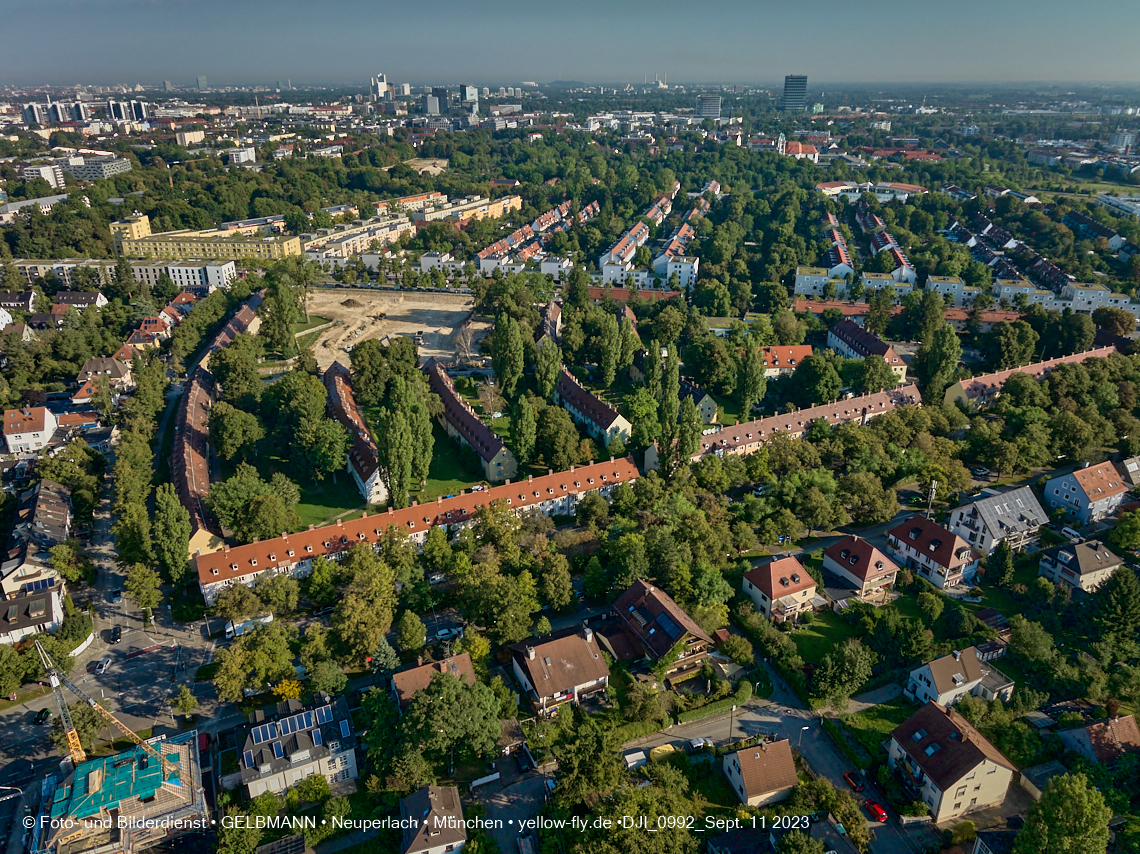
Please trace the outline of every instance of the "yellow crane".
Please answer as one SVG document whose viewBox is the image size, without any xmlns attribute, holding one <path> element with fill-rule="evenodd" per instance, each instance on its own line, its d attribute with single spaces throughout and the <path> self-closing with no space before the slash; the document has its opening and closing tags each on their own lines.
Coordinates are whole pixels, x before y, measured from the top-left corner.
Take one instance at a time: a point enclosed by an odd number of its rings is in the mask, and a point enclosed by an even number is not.
<svg viewBox="0 0 1140 854">
<path fill-rule="evenodd" d="M 176 769 L 176 765 L 165 757 L 151 745 L 144 741 L 128 727 L 79 688 L 63 673 L 57 669 L 39 640 L 35 640 L 35 645 L 48 678 L 59 710 L 61 722 L 66 736 L 73 765 L 77 767 L 87 759 L 62 690 L 63 685 L 86 703 L 104 720 L 119 730 L 135 744 L 160 763 L 164 773 L 171 773 Z"/>
</svg>

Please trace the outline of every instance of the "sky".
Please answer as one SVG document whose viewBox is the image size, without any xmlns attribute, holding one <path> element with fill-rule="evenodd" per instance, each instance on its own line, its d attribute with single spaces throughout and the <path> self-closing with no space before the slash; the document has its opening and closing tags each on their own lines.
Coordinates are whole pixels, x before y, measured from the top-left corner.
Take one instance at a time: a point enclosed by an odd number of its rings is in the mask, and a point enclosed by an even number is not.
<svg viewBox="0 0 1140 854">
<path fill-rule="evenodd" d="M 924 0 L 748 0 L 631 2 L 627 0 L 403 0 L 5 0 L 0 0 L 0 10 L 12 30 L 0 37 L 0 83 L 20 86 L 130 83 L 191 85 L 200 74 L 212 85 L 274 84 L 277 80 L 316 85 L 359 83 L 380 71 L 392 82 L 508 84 L 529 81 L 639 82 L 660 73 L 671 83 L 776 84 L 788 73 L 807 73 L 812 89 L 827 83 L 1034 82 L 1140 84 L 1135 0 L 956 0 L 947 3 Z"/>
</svg>

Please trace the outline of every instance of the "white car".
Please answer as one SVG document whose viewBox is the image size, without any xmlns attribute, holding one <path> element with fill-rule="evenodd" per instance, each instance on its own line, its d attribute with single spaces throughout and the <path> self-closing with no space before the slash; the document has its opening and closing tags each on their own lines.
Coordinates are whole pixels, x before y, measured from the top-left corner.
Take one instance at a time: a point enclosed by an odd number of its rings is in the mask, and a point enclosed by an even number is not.
<svg viewBox="0 0 1140 854">
<path fill-rule="evenodd" d="M 105 673 L 109 668 L 112 660 L 108 657 L 101 660 L 96 667 L 95 670 L 96 673 L 101 675 Z"/>
<path fill-rule="evenodd" d="M 437 640 L 447 640 L 461 636 L 463 632 L 462 628 L 447 628 L 438 630 L 436 634 Z"/>
</svg>

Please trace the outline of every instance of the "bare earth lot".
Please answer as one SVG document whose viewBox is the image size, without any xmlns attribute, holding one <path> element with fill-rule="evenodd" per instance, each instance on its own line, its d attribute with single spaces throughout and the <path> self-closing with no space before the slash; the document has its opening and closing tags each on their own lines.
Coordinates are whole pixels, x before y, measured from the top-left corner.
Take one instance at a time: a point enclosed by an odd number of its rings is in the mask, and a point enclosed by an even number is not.
<svg viewBox="0 0 1140 854">
<path fill-rule="evenodd" d="M 314 291 L 309 298 L 308 309 L 310 314 L 339 321 L 343 324 L 322 331 L 313 348 L 317 362 L 322 372 L 335 361 L 350 365 L 350 353 L 344 349 L 370 339 L 415 335 L 422 331 L 425 340 L 418 350 L 422 359 L 434 357 L 449 361 L 455 358 L 457 347 L 457 326 L 472 312 L 473 302 L 470 295 L 408 292 L 385 292 L 351 289 L 323 289 Z M 488 321 L 472 321 L 473 346 L 492 329 Z M 343 305 L 351 300 L 357 304 Z"/>
</svg>

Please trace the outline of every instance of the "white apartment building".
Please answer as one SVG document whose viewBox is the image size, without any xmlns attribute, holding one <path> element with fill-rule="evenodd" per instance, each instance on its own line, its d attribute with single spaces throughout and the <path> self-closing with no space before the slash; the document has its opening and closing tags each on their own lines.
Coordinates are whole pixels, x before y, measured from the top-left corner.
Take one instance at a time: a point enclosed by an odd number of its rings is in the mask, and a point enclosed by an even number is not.
<svg viewBox="0 0 1140 854">
<path fill-rule="evenodd" d="M 256 158 L 256 150 L 252 147 L 247 147 L 229 150 L 229 162 L 232 164 L 238 164 L 250 162 L 255 162 Z"/>
<path fill-rule="evenodd" d="M 924 287 L 927 291 L 935 291 L 943 296 L 944 301 L 957 307 L 969 306 L 980 292 L 978 288 L 968 286 L 961 277 L 951 276 L 942 276 L 928 275 Z"/>
<path fill-rule="evenodd" d="M 64 186 L 65 182 L 62 168 L 58 165 L 51 164 L 49 165 L 43 165 L 25 166 L 23 169 L 23 178 L 25 182 L 36 178 L 40 178 L 44 180 L 53 188 L 59 188 Z"/>
</svg>

